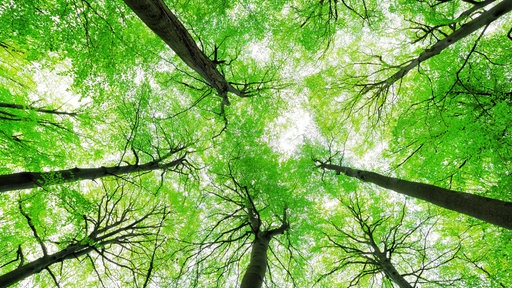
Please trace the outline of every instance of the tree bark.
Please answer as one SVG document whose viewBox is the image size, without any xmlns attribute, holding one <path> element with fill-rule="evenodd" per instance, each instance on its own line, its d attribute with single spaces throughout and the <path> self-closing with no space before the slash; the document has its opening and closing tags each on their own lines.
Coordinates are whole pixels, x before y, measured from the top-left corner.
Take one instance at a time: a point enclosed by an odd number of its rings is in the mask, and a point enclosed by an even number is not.
<svg viewBox="0 0 512 288">
<path fill-rule="evenodd" d="M 385 251 L 381 251 L 379 247 L 374 238 L 372 230 L 368 229 L 369 230 L 365 230 L 365 233 L 368 237 L 369 243 L 372 248 L 372 253 L 381 269 L 387 277 L 401 288 L 413 288 L 413 286 L 400 274 L 391 261 L 391 254 L 390 250 L 388 255 Z"/>
<path fill-rule="evenodd" d="M 0 108 L 7 108 L 21 110 L 30 110 L 38 112 L 43 113 L 58 115 L 77 116 L 77 113 L 71 112 L 66 112 L 60 111 L 53 109 L 47 109 L 35 107 L 28 105 L 23 105 L 8 103 L 0 102 Z"/>
<path fill-rule="evenodd" d="M 2 192 L 25 189 L 58 184 L 84 180 L 92 180 L 109 176 L 115 176 L 132 173 L 162 169 L 166 169 L 177 166 L 185 161 L 184 155 L 183 157 L 167 163 L 161 163 L 161 161 L 155 161 L 140 165 L 130 165 L 109 167 L 89 168 L 75 168 L 63 170 L 44 172 L 22 172 L 4 175 L 0 175 L 0 193 Z"/>
<path fill-rule="evenodd" d="M 0 288 L 8 287 L 26 278 L 36 274 L 49 267 L 54 264 L 59 263 L 67 259 L 73 259 L 91 252 L 94 248 L 84 244 L 73 244 L 68 246 L 62 250 L 53 254 L 47 255 L 33 261 L 15 269 L 1 276 L 0 277 Z"/>
<path fill-rule="evenodd" d="M 229 84 L 223 75 L 217 70 L 216 65 L 212 60 L 208 58 L 205 54 L 196 44 L 192 37 L 184 26 L 179 20 L 161 0 L 123 0 L 148 27 L 162 39 L 186 64 L 195 71 L 213 88 L 217 91 L 219 95 L 227 102 L 227 93 L 230 92 L 243 97 L 243 93 Z"/>
<path fill-rule="evenodd" d="M 381 187 L 392 190 L 401 194 L 424 200 L 436 205 L 450 210 L 468 215 L 479 219 L 508 229 L 512 229 L 512 202 L 503 201 L 476 195 L 468 193 L 451 190 L 428 184 L 413 182 L 396 178 L 384 176 L 376 173 L 332 164 L 322 163 L 318 167 L 335 171 L 339 174 L 342 173 L 350 177 L 353 177 L 365 182 L 373 183 Z"/>
<path fill-rule="evenodd" d="M 258 288 L 262 287 L 263 281 L 265 276 L 267 265 L 267 252 L 269 244 L 271 238 L 266 235 L 260 235 L 266 233 L 258 233 L 259 235 L 255 239 L 252 245 L 251 255 L 250 262 L 247 268 L 241 283 L 240 288 Z"/>
<path fill-rule="evenodd" d="M 380 265 L 381 265 L 381 269 L 383 270 L 387 277 L 388 277 L 396 284 L 401 288 L 413 288 L 413 286 L 407 281 L 403 278 L 403 277 L 396 269 L 389 259 L 383 259 Z"/>
<path fill-rule="evenodd" d="M 413 286 L 399 273 L 391 262 L 390 256 L 387 257 L 385 252 L 382 252 L 377 245 L 372 235 L 368 234 L 369 237 L 371 237 L 370 240 L 371 245 L 373 248 L 373 254 L 377 259 L 378 264 L 384 273 L 387 277 L 401 288 L 413 288 Z"/>
<path fill-rule="evenodd" d="M 512 10 L 512 0 L 504 0 L 492 8 L 487 11 L 485 11 L 477 17 L 469 22 L 463 25 L 458 29 L 444 39 L 440 40 L 430 47 L 425 50 L 415 59 L 411 60 L 409 64 L 402 68 L 384 81 L 380 82 L 380 84 L 384 84 L 388 87 L 392 85 L 397 81 L 404 77 L 408 72 L 416 67 L 421 63 L 441 53 L 446 48 L 481 28 L 488 25 L 502 16 Z M 365 88 L 369 91 L 372 88 Z"/>
</svg>

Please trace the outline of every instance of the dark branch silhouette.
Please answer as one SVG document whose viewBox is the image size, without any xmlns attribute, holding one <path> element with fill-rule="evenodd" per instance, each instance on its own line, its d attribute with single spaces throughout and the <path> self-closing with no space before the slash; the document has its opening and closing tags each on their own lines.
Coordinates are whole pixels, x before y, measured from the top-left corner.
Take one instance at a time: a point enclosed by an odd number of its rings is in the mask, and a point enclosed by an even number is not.
<svg viewBox="0 0 512 288">
<path fill-rule="evenodd" d="M 390 280 L 399 287 L 404 288 L 420 287 L 426 284 L 436 284 L 442 286 L 452 285 L 461 279 L 456 277 L 445 279 L 442 275 L 432 276 L 440 266 L 447 265 L 451 262 L 456 260 L 461 247 L 460 243 L 454 243 L 440 252 L 437 248 L 433 248 L 429 238 L 436 221 L 435 217 L 428 216 L 409 227 L 406 223 L 406 208 L 404 203 L 396 217 L 372 218 L 364 207 L 363 200 L 356 196 L 347 201 L 341 201 L 342 206 L 349 212 L 350 220 L 345 218 L 347 223 L 355 220 L 354 225 L 349 226 L 331 220 L 323 233 L 327 240 L 327 244 L 322 248 L 330 255 L 339 255 L 333 258 L 332 268 L 321 276 L 318 281 L 328 280 L 329 277 L 338 273 L 343 273 L 353 267 L 356 272 L 351 278 L 349 287 L 358 287 L 365 277 L 375 278 L 379 275 Z"/>
<path fill-rule="evenodd" d="M 386 93 L 393 84 L 400 80 L 413 69 L 417 67 L 423 62 L 439 54 L 448 47 L 459 41 L 469 35 L 482 28 L 487 26 L 512 10 L 512 0 L 504 0 L 499 3 L 487 11 L 482 12 L 480 15 L 460 27 L 444 38 L 438 41 L 426 49 L 416 58 L 409 60 L 404 65 L 393 66 L 395 67 L 399 67 L 399 70 L 387 78 L 383 80 L 372 83 L 363 84 L 359 85 L 362 86 L 361 93 L 364 94 L 369 92 L 373 92 L 378 96 Z M 475 8 L 473 7 L 466 12 L 472 14 Z M 486 6 L 482 4 L 481 6 L 476 6 L 479 8 Z"/>
<path fill-rule="evenodd" d="M 96 272 L 96 259 L 100 258 L 103 264 L 107 263 L 122 269 L 128 269 L 132 275 L 146 276 L 146 280 L 151 275 L 150 270 L 143 272 L 144 268 L 139 266 L 140 262 L 135 263 L 128 257 L 123 257 L 125 253 L 129 254 L 146 255 L 158 248 L 157 243 L 151 248 L 151 243 L 156 243 L 160 240 L 156 237 L 169 213 L 169 209 L 162 205 L 145 206 L 139 200 L 128 195 L 123 186 L 118 186 L 111 193 L 105 190 L 105 194 L 95 206 L 96 210 L 82 216 L 82 223 L 85 237 L 68 239 L 61 242 L 52 241 L 45 243 L 43 238 L 36 231 L 45 227 L 36 227 L 28 213 L 24 211 L 22 200 L 19 204 L 19 209 L 27 222 L 43 252 L 40 257 L 27 263 L 23 261 L 20 244 L 17 254 L 19 261 L 19 266 L 5 274 L 0 276 L 0 288 L 7 287 L 27 278 L 46 270 L 58 286 L 57 276 L 50 270 L 51 265 L 74 259 L 80 259 L 84 256 L 89 257 Z M 48 252 L 47 244 L 55 245 L 62 248 L 53 253 Z M 77 207 L 68 207 L 70 211 Z M 94 258 L 89 255 L 94 254 L 98 256 Z M 152 259 L 148 259 L 152 264 Z"/>
<path fill-rule="evenodd" d="M 284 234 L 289 228 L 286 208 L 284 208 L 281 216 L 276 216 L 279 220 L 278 225 L 269 224 L 261 217 L 257 202 L 253 197 L 256 192 L 253 188 L 240 183 L 231 172 L 220 177 L 228 182 L 215 187 L 212 191 L 207 191 L 209 197 L 214 197 L 215 203 L 224 205 L 227 207 L 208 216 L 209 219 L 218 219 L 210 227 L 205 229 L 199 239 L 190 242 L 182 241 L 187 245 L 180 251 L 186 251 L 188 255 L 184 261 L 178 278 L 190 278 L 184 275 L 194 273 L 198 275 L 192 283 L 186 282 L 189 287 L 200 286 L 199 275 L 217 275 L 217 287 L 226 286 L 222 281 L 230 269 L 240 270 L 244 274 L 241 278 L 240 287 L 245 288 L 257 288 L 262 287 L 265 278 L 268 274 L 269 261 L 268 257 L 271 252 L 271 240 L 275 239 L 277 235 Z M 250 253 L 249 262 L 245 268 L 240 266 L 240 260 Z M 216 258 L 212 263 L 206 263 Z M 280 262 L 281 267 L 287 268 Z M 233 267 L 239 264 L 238 269 Z"/>
<path fill-rule="evenodd" d="M 36 107 L 34 107 L 30 105 L 22 105 L 10 103 L 6 103 L 2 102 L 0 104 L 0 108 L 6 108 L 20 110 L 29 110 L 38 112 L 42 113 L 58 115 L 75 116 L 77 116 L 77 113 L 71 112 L 60 111 L 56 109 L 48 109 Z"/>
</svg>

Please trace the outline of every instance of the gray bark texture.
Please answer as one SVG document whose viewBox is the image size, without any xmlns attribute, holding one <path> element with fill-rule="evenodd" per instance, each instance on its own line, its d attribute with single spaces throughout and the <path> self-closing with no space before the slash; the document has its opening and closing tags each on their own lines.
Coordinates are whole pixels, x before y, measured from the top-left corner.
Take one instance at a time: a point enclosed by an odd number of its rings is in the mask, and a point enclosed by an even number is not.
<svg viewBox="0 0 512 288">
<path fill-rule="evenodd" d="M 267 265 L 267 251 L 269 246 L 270 238 L 265 235 L 257 236 L 252 244 L 252 248 L 251 253 L 250 262 L 247 268 L 241 283 L 240 288 L 258 288 L 262 287 L 263 281 L 266 273 Z"/>
<path fill-rule="evenodd" d="M 240 288 L 261 288 L 264 280 L 268 263 L 267 253 L 271 239 L 275 236 L 282 234 L 290 228 L 286 218 L 286 208 L 284 209 L 282 222 L 280 226 L 273 229 L 260 231 L 261 223 L 258 215 L 253 204 L 249 211 L 249 218 L 251 223 L 251 227 L 255 238 L 252 244 L 250 261 L 241 282 Z"/>
<path fill-rule="evenodd" d="M 125 174 L 162 169 L 166 169 L 177 166 L 184 162 L 186 158 L 182 157 L 178 159 L 167 163 L 162 163 L 159 161 L 155 161 L 140 165 L 130 165 L 109 167 L 89 168 L 75 168 L 63 170 L 44 172 L 22 172 L 4 175 L 0 175 L 0 193 L 2 192 L 33 188 L 71 182 L 85 180 L 92 180 L 109 176 L 115 176 Z"/>
<path fill-rule="evenodd" d="M 376 173 L 332 164 L 322 163 L 318 167 L 335 171 L 339 174 L 342 173 L 350 177 L 353 177 L 363 181 L 372 183 L 384 188 L 409 196 L 427 201 L 433 204 L 450 210 L 468 215 L 479 219 L 508 229 L 512 229 L 512 202 L 503 201 L 468 193 L 451 190 L 428 184 L 413 182 L 396 178 L 384 176 Z"/>
<path fill-rule="evenodd" d="M 215 63 L 199 48 L 190 34 L 184 26 L 165 4 L 162 0 L 123 0 L 137 16 L 156 34 L 191 68 L 199 74 L 211 87 L 215 89 L 220 96 L 229 104 L 226 93 L 230 92 L 238 96 L 243 96 L 244 93 L 233 87 L 217 69 Z"/>
<path fill-rule="evenodd" d="M 77 116 L 77 113 L 71 112 L 67 112 L 59 111 L 55 109 L 47 109 L 35 107 L 28 105 L 22 105 L 10 103 L 0 102 L 0 108 L 5 108 L 21 110 L 30 110 L 38 112 L 50 114 L 59 115 Z"/>
<path fill-rule="evenodd" d="M 374 249 L 373 253 L 378 260 L 380 267 L 387 277 L 401 288 L 413 288 L 413 286 L 397 271 L 395 267 L 392 263 L 390 258 L 387 257 L 385 252 L 382 252 L 372 239 L 371 242 Z"/>
<path fill-rule="evenodd" d="M 385 259 L 381 264 L 381 267 L 386 275 L 396 284 L 401 288 L 413 288 L 413 287 L 409 282 L 404 279 L 402 275 L 398 272 L 389 259 Z"/>
</svg>

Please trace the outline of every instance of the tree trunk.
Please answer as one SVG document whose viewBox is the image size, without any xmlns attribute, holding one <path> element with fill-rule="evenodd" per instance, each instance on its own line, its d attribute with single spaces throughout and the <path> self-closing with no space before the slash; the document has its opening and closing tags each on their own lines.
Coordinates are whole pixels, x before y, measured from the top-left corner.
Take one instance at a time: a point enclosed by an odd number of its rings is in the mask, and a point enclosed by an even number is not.
<svg viewBox="0 0 512 288">
<path fill-rule="evenodd" d="M 23 105 L 8 103 L 0 102 L 0 108 L 7 108 L 21 110 L 30 110 L 38 112 L 43 113 L 58 115 L 77 116 L 77 113 L 72 112 L 68 112 L 58 111 L 54 109 L 47 109 L 35 107 L 28 105 Z"/>
<path fill-rule="evenodd" d="M 401 288 L 413 288 L 413 286 L 407 281 L 403 278 L 403 277 L 396 269 L 389 259 L 383 259 L 381 263 L 381 268 L 389 279 L 390 279 Z"/>
<path fill-rule="evenodd" d="M 337 165 L 322 163 L 319 167 L 335 171 L 361 180 L 365 182 L 370 182 L 384 188 L 389 189 L 402 194 L 427 201 L 438 206 L 474 217 L 479 219 L 508 229 L 512 229 L 512 202 L 508 202 L 462 192 L 455 191 L 427 184 L 409 181 L 391 177 L 384 176 L 376 173 Z"/>
<path fill-rule="evenodd" d="M 486 26 L 505 14 L 512 10 L 512 0 L 504 0 L 489 10 L 482 13 L 477 17 L 469 22 L 461 26 L 461 27 L 445 38 L 439 41 L 421 53 L 417 58 L 413 59 L 410 63 L 382 82 L 382 84 L 386 84 L 386 86 L 390 86 L 402 78 L 411 70 L 418 66 L 422 62 L 427 60 L 439 54 L 446 48 L 481 28 Z"/>
<path fill-rule="evenodd" d="M 372 246 L 374 250 L 373 253 L 378 260 L 380 267 L 387 277 L 401 288 L 413 288 L 413 286 L 399 273 L 391 262 L 391 259 L 387 257 L 385 253 L 380 251 L 380 250 L 373 240 L 373 237 L 371 241 L 372 242 Z"/>
<path fill-rule="evenodd" d="M 178 159 L 165 164 L 155 161 L 140 165 L 132 165 L 108 167 L 90 168 L 75 168 L 63 170 L 44 172 L 22 172 L 5 175 L 0 175 L 0 192 L 11 191 L 64 183 L 85 180 L 91 180 L 109 176 L 114 176 L 131 173 L 155 170 L 160 169 L 165 169 L 176 166 L 182 163 L 185 159 L 182 157 Z"/>
<path fill-rule="evenodd" d="M 67 259 L 72 259 L 86 254 L 92 251 L 94 248 L 87 245 L 81 244 L 73 244 L 60 251 L 53 254 L 47 255 L 33 261 L 15 269 L 1 276 L 0 277 L 0 288 L 8 287 L 26 278 L 36 274 L 43 270 L 48 268 L 52 265 L 63 261 Z"/>
<path fill-rule="evenodd" d="M 266 234 L 260 232 L 252 244 L 252 248 L 250 262 L 247 268 L 241 283 L 240 288 L 258 288 L 262 287 L 263 281 L 265 276 L 267 265 L 267 252 L 269 244 L 271 237 L 261 234 Z"/>
<path fill-rule="evenodd" d="M 369 243 L 372 248 L 373 252 L 372 253 L 376 259 L 377 262 L 381 269 L 387 277 L 401 288 L 413 288 L 413 286 L 398 272 L 394 266 L 391 261 L 391 252 L 387 257 L 386 252 L 382 252 L 379 247 L 375 241 L 372 230 L 368 229 L 365 233 L 369 238 Z"/>
<path fill-rule="evenodd" d="M 243 93 L 229 84 L 223 75 L 217 70 L 216 65 L 212 60 L 208 58 L 205 54 L 196 44 L 192 37 L 187 30 L 179 20 L 161 0 L 123 0 L 148 27 L 162 39 L 187 65 L 195 71 L 213 88 L 217 91 L 219 95 L 227 102 L 227 91 L 243 97 Z"/>
</svg>

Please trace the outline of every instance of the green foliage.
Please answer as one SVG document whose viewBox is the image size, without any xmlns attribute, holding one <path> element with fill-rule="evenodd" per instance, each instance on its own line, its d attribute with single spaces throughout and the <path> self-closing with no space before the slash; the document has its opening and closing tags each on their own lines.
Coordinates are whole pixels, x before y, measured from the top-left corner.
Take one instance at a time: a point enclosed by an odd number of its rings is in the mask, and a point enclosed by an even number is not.
<svg viewBox="0 0 512 288">
<path fill-rule="evenodd" d="M 424 283 L 424 287 L 496 287 L 506 285 L 511 277 L 511 232 L 386 191 L 360 181 L 318 169 L 312 159 L 346 165 L 509 201 L 511 188 L 512 54 L 508 32 L 511 16 L 506 14 L 483 31 L 476 31 L 415 68 L 388 88 L 383 83 L 426 49 L 483 12 L 482 8 L 467 16 L 473 1 L 253 1 L 165 1 L 209 58 L 221 61 L 216 68 L 236 87 L 251 92 L 244 98 L 228 94 L 231 105 L 224 105 L 221 98 L 121 1 L 41 1 L 23 0 L 0 3 L 0 175 L 24 171 L 51 171 L 74 168 L 93 168 L 142 164 L 165 159 L 164 164 L 184 155 L 186 160 L 176 167 L 88 181 L 54 185 L 60 181 L 51 175 L 40 188 L 0 193 L 0 276 L 20 266 L 22 249 L 25 264 L 43 255 L 42 241 L 52 254 L 72 243 L 92 245 L 97 251 L 50 267 L 53 277 L 47 270 L 27 278 L 18 286 L 53 287 L 56 280 L 61 287 L 96 286 L 142 286 L 150 273 L 149 287 L 237 287 L 249 262 L 252 237 L 248 220 L 250 197 L 265 229 L 280 227 L 286 209 L 288 231 L 271 239 L 266 287 L 347 286 L 364 268 L 354 265 L 315 284 L 319 278 L 348 255 L 346 251 L 332 250 L 328 235 L 349 246 L 361 230 L 346 204 L 358 200 L 368 223 L 378 223 L 374 235 L 381 240 L 398 225 L 402 232 L 414 230 L 398 252 L 397 270 L 403 273 L 420 267 L 428 259 L 448 259 L 454 246 L 458 249 L 450 261 L 435 260 L 425 279 L 461 279 L 443 284 Z M 149 217 L 153 233 L 118 246 L 94 242 L 84 216 L 94 220 L 109 195 L 118 201 L 108 215 L 134 221 L 155 205 L 170 208 L 168 218 Z M 382 277 L 359 277 L 360 287 L 395 287 L 394 282 Z M 111 261 L 100 262 L 100 251 L 107 251 Z M 400 209 L 405 200 L 408 209 Z"/>
</svg>

